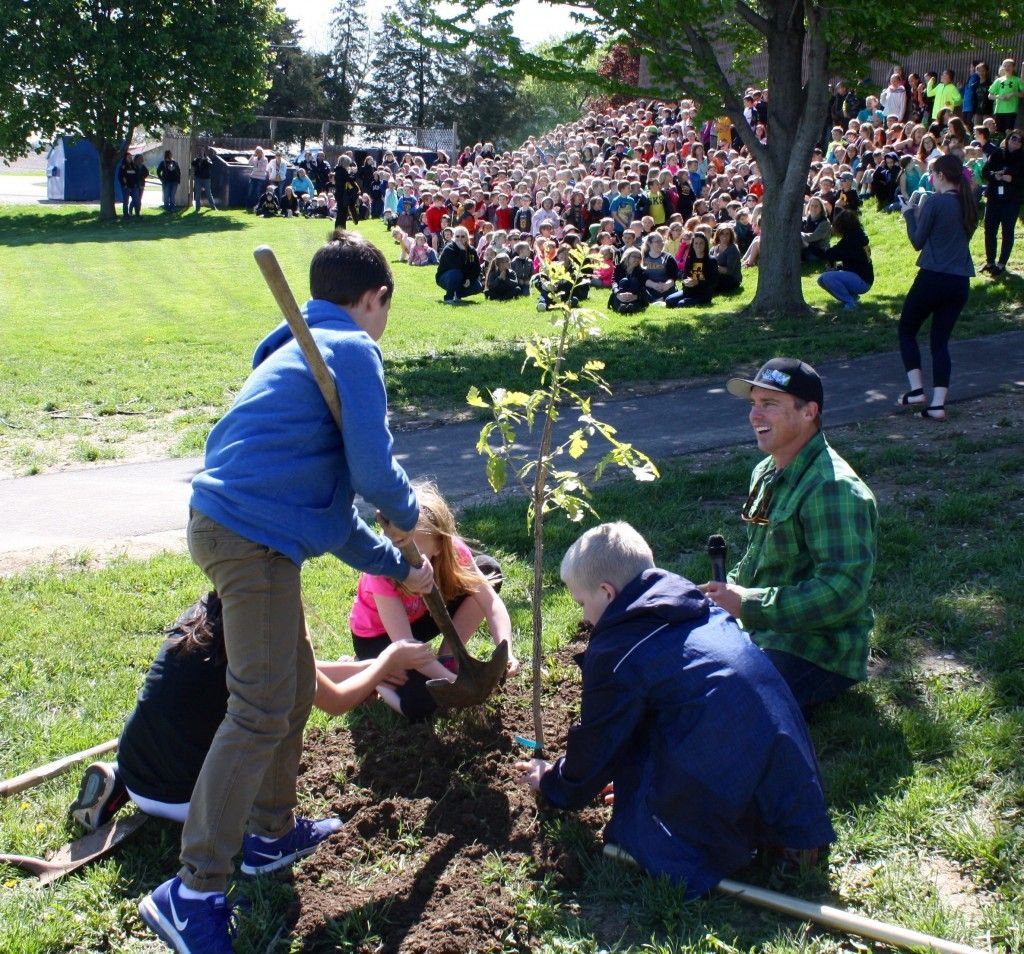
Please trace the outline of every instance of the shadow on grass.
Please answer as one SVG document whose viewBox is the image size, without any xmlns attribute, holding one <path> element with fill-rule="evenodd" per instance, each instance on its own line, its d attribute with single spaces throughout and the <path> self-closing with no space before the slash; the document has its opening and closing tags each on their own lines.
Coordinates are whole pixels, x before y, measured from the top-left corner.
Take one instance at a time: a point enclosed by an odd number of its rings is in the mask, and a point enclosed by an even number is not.
<svg viewBox="0 0 1024 954">
<path fill-rule="evenodd" d="M 738 309 L 720 312 L 701 308 L 681 310 L 650 309 L 636 324 L 624 326 L 613 314 L 602 325 L 604 334 L 570 351 L 568 366 L 577 367 L 587 360 L 604 361 L 604 375 L 614 389 L 626 382 L 715 377 L 758 367 L 768 353 L 798 355 L 812 364 L 898 350 L 896 324 L 904 297 L 891 295 L 866 299 L 856 311 L 848 312 L 836 305 L 804 315 L 753 316 Z M 396 406 L 453 403 L 459 408 L 471 384 L 485 390 L 497 387 L 532 387 L 537 375 L 528 367 L 524 372 L 522 342 L 505 340 L 492 343 L 481 341 L 465 347 L 414 354 L 389 354 L 387 361 L 389 395 Z M 1024 280 L 1016 278 L 974 285 L 968 305 L 955 330 L 958 339 L 1018 330 L 1024 323 L 1019 306 L 1024 296 Z M 927 325 L 921 339 L 927 344 Z"/>
<path fill-rule="evenodd" d="M 139 218 L 125 219 L 121 217 L 112 222 L 100 222 L 97 210 L 65 211 L 61 210 L 22 215 L 0 214 L 0 246 L 16 247 L 43 244 L 69 244 L 107 242 L 127 242 L 143 240 L 186 239 L 194 235 L 241 231 L 247 226 L 234 218 L 206 210 L 198 214 L 191 210 L 172 214 L 144 214 Z"/>
<path fill-rule="evenodd" d="M 799 354 L 812 363 L 840 355 L 851 357 L 878 350 L 881 341 L 894 349 L 895 339 L 890 315 L 880 308 L 858 314 L 856 327 L 846 315 L 841 320 L 825 314 L 798 317 L 778 316 L 766 319 L 740 317 L 734 312 L 717 312 L 698 309 L 653 311 L 633 326 L 622 326 L 612 316 L 603 324 L 604 334 L 572 350 L 567 363 L 574 368 L 591 359 L 605 362 L 604 375 L 613 386 L 626 381 L 646 381 L 719 375 L 743 368 L 757 369 L 768 348 L 775 353 Z M 482 388 L 533 386 L 536 376 L 532 369 L 523 370 L 523 352 L 521 342 L 505 341 L 471 350 L 447 350 L 411 355 L 388 356 L 389 394 L 397 404 L 407 404 L 424 395 L 449 395 L 458 405 L 472 384 Z"/>
</svg>

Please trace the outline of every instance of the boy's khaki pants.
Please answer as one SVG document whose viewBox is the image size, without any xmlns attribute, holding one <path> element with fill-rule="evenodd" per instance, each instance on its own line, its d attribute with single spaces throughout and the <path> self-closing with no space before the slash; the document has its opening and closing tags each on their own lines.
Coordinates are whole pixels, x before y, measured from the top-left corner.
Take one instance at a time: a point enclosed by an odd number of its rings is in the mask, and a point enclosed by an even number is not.
<svg viewBox="0 0 1024 954">
<path fill-rule="evenodd" d="M 180 877 L 186 886 L 201 891 L 224 891 L 247 826 L 252 833 L 278 838 L 292 829 L 296 802 L 296 777 L 301 756 L 303 730 L 310 712 L 315 690 L 315 660 L 304 622 L 300 586 L 300 568 L 281 553 L 248 540 L 197 511 L 191 511 L 187 540 L 192 558 L 213 583 L 222 601 L 229 697 L 226 716 L 214 738 L 194 790 L 182 838 Z M 182 711 L 182 722 L 190 716 Z"/>
</svg>

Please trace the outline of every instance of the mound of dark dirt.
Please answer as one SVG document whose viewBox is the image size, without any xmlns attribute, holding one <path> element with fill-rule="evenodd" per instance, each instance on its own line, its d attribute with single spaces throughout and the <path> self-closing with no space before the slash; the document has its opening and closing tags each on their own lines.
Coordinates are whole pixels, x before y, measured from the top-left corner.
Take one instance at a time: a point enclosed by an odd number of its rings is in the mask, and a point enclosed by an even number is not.
<svg viewBox="0 0 1024 954">
<path fill-rule="evenodd" d="M 530 945 L 528 922 L 516 905 L 523 893 L 508 890 L 516 881 L 552 879 L 558 887 L 572 889 L 584 875 L 576 852 L 541 837 L 542 822 L 553 814 L 541 807 L 530 790 L 517 782 L 516 760 L 527 756 L 512 736 L 533 736 L 529 681 L 519 676 L 482 707 L 427 725 L 402 724 L 375 701 L 353 718 L 353 728 L 309 733 L 299 785 L 304 794 L 327 803 L 348 824 L 295 872 L 294 937 L 302 939 L 302 951 L 345 950 L 418 954 L 454 954 Z M 545 733 L 550 751 L 563 752 L 567 729 L 578 715 L 580 696 L 579 671 L 571 657 L 583 647 L 576 643 L 549 659 L 545 691 Z M 605 810 L 596 806 L 576 816 L 594 840 L 606 820 Z"/>
</svg>

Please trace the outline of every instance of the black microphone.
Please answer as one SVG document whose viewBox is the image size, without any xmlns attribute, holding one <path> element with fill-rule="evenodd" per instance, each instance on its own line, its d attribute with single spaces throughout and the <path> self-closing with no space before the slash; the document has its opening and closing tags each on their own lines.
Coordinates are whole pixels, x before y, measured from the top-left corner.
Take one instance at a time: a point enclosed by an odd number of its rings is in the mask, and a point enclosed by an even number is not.
<svg viewBox="0 0 1024 954">
<path fill-rule="evenodd" d="M 712 567 L 712 580 L 719 582 L 726 582 L 725 562 L 727 546 L 724 537 L 719 534 L 714 534 L 708 537 L 707 546 L 707 551 Z"/>
</svg>

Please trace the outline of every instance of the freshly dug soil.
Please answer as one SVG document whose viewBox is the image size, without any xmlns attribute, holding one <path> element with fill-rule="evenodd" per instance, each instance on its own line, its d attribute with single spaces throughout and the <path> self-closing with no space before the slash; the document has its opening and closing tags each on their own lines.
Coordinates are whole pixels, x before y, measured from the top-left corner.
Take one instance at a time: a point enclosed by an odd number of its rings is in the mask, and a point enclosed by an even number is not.
<svg viewBox="0 0 1024 954">
<path fill-rule="evenodd" d="M 540 806 L 530 789 L 518 783 L 514 761 L 529 755 L 512 736 L 533 737 L 529 675 L 512 680 L 484 706 L 425 726 L 400 723 L 378 702 L 370 703 L 353 721 L 353 728 L 309 733 L 299 789 L 348 821 L 344 828 L 295 871 L 294 938 L 302 938 L 302 951 L 408 952 L 412 954 L 460 954 L 504 948 L 530 949 L 529 927 L 507 885 L 512 870 L 537 882 L 550 875 L 558 887 L 571 889 L 581 883 L 583 872 L 577 852 L 541 838 L 542 821 L 557 814 Z M 584 645 L 576 642 L 548 660 L 545 693 L 545 734 L 550 753 L 563 752 L 568 727 L 579 715 L 580 673 L 572 658 Z M 596 805 L 576 815 L 597 851 L 608 810 Z"/>
</svg>

